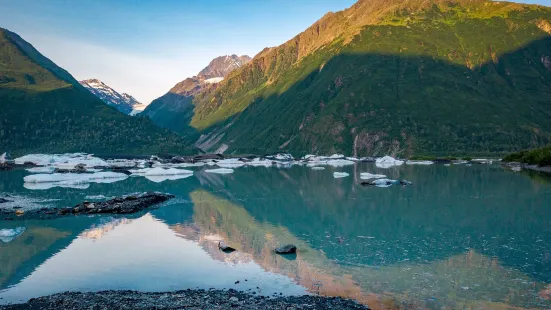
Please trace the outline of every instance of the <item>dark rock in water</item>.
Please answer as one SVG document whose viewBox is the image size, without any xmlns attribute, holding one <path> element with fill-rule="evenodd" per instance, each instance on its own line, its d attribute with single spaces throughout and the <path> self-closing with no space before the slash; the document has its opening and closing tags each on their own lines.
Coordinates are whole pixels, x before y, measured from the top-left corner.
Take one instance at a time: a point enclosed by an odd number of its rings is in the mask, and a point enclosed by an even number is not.
<svg viewBox="0 0 551 310">
<path fill-rule="evenodd" d="M 25 162 L 24 161 L 23 166 L 27 168 L 37 167 L 39 165 L 34 164 L 36 163 L 30 162 Z"/>
<path fill-rule="evenodd" d="M 11 201 L 3 198 L 0 198 L 0 203 L 4 203 L 9 202 Z"/>
<path fill-rule="evenodd" d="M 72 169 L 66 169 L 56 168 L 54 169 L 54 173 L 75 173 L 79 174 L 86 173 L 87 171 L 86 166 L 83 164 L 78 164 Z"/>
<path fill-rule="evenodd" d="M 409 181 L 405 180 L 401 180 L 403 181 L 400 181 L 400 184 L 403 186 L 413 185 L 413 183 Z"/>
<path fill-rule="evenodd" d="M 223 155 L 219 154 L 205 154 L 201 155 L 198 155 L 193 157 L 194 162 L 195 161 L 208 160 L 221 160 L 225 158 Z"/>
<path fill-rule="evenodd" d="M 282 246 L 281 246 L 275 249 L 275 253 L 280 254 L 291 254 L 296 253 L 297 249 L 298 248 L 294 245 L 290 244 Z"/>
<path fill-rule="evenodd" d="M 168 200 L 175 197 L 173 195 L 160 193 L 148 192 L 149 193 L 131 195 L 126 197 L 119 197 L 101 202 L 93 202 L 95 203 L 86 202 L 70 207 L 62 208 L 54 212 L 54 209 L 43 208 L 35 210 L 29 210 L 22 216 L 19 218 L 51 218 L 54 214 L 58 216 L 77 215 L 108 214 L 129 214 L 136 213 Z"/>
<path fill-rule="evenodd" d="M 171 159 L 171 163 L 175 164 L 188 163 L 192 163 L 194 162 L 193 158 L 189 158 L 178 156 L 176 156 Z"/>
<path fill-rule="evenodd" d="M 374 184 L 370 182 L 362 182 L 361 185 L 364 186 L 374 186 Z"/>
<path fill-rule="evenodd" d="M 0 163 L 0 171 L 5 171 L 14 169 L 13 168 L 13 166 L 11 164 L 7 163 Z"/>
<path fill-rule="evenodd" d="M 222 251 L 227 253 L 232 252 L 237 250 L 227 245 L 222 241 L 220 241 L 218 245 L 219 249 Z"/>
<path fill-rule="evenodd" d="M 127 169 L 120 167 L 111 167 L 109 170 L 113 172 L 120 173 L 122 173 L 126 175 L 131 175 L 132 173 Z"/>
</svg>

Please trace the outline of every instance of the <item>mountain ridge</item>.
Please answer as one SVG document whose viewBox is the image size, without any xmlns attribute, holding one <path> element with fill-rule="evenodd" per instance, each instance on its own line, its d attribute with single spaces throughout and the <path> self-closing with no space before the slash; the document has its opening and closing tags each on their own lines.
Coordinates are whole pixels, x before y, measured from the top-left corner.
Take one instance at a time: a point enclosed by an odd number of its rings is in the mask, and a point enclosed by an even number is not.
<svg viewBox="0 0 551 310">
<path fill-rule="evenodd" d="M 0 105 L 0 146 L 16 156 L 33 152 L 55 153 L 78 152 L 109 154 L 147 154 L 160 153 L 189 154 L 195 152 L 183 139 L 168 131 L 157 127 L 145 118 L 127 116 L 108 106 L 78 83 L 69 73 L 38 52 L 32 45 L 13 32 L 0 28 Z"/>
<path fill-rule="evenodd" d="M 137 113 L 135 108 L 142 108 L 144 105 L 138 101 L 132 96 L 126 93 L 120 93 L 115 90 L 98 79 L 89 79 L 83 80 L 78 82 L 87 89 L 93 94 L 99 98 L 108 105 L 115 107 L 118 110 L 126 114 L 130 115 L 133 113 Z"/>
<path fill-rule="evenodd" d="M 328 153 L 333 152 L 358 153 L 365 155 L 379 155 L 385 152 L 397 155 L 431 154 L 435 155 L 464 154 L 502 154 L 518 148 L 536 147 L 551 141 L 549 122 L 530 111 L 551 111 L 549 104 L 543 100 L 549 93 L 550 50 L 547 46 L 550 31 L 551 9 L 542 6 L 480 0 L 442 1 L 369 1 L 361 0 L 345 11 L 327 14 L 303 32 L 280 46 L 263 50 L 246 65 L 234 71 L 213 89 L 206 89 L 195 95 L 188 115 L 192 115 L 189 127 L 194 137 L 201 136 L 196 145 L 208 151 L 226 149 L 230 152 L 247 153 L 255 150 Z M 386 116 L 396 112 L 384 112 L 386 123 L 360 121 L 353 125 L 351 119 L 365 119 L 365 115 L 394 105 L 404 118 L 401 122 L 413 122 L 411 130 L 404 132 L 390 126 L 394 121 Z M 458 108 L 479 101 L 479 106 L 473 106 L 473 115 L 456 115 L 452 108 L 441 102 L 455 102 Z M 475 111 L 481 108 L 494 115 L 482 133 L 476 129 L 480 121 Z M 497 96 L 512 111 L 508 116 L 500 106 L 494 104 Z M 419 107 L 429 114 L 440 117 L 427 118 L 418 114 Z M 439 142 L 439 150 L 432 143 L 447 136 L 448 143 Z M 341 62 L 341 68 L 328 69 L 327 64 Z M 318 131 L 332 126 L 337 134 Z M 440 77 L 429 84 L 426 76 L 436 75 Z M 324 116 L 324 107 L 331 107 L 333 114 Z M 314 132 L 329 139 L 324 142 L 313 136 Z M 353 113 L 342 108 L 351 106 L 357 107 Z M 284 120 L 280 113 L 291 109 Z M 485 146 L 493 140 L 498 147 Z M 439 109 L 447 110 L 449 115 L 438 113 Z M 514 116 L 514 108 L 523 117 Z M 353 87 L 354 92 L 342 93 Z M 409 110 L 401 110 L 407 104 Z"/>
</svg>

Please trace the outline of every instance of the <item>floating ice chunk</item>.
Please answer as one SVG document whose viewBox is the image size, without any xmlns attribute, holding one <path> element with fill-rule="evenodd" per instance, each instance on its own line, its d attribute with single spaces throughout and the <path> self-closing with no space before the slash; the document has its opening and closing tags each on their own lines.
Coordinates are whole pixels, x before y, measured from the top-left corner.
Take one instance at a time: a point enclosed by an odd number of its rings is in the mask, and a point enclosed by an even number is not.
<svg viewBox="0 0 551 310">
<path fill-rule="evenodd" d="M 119 168 L 129 168 L 136 167 L 140 165 L 140 163 L 145 162 L 141 160 L 134 160 L 120 159 L 116 159 L 114 160 L 108 160 L 106 161 L 110 167 Z"/>
<path fill-rule="evenodd" d="M 216 162 L 216 165 L 223 168 L 237 168 L 241 167 L 245 165 L 245 163 L 236 158 L 231 158 L 233 159 L 227 159 L 221 160 Z"/>
<path fill-rule="evenodd" d="M 18 228 L 10 229 L 0 229 L 0 241 L 7 243 L 13 240 L 27 230 L 26 229 L 25 227 L 16 227 Z"/>
<path fill-rule="evenodd" d="M 435 163 L 432 161 L 427 161 L 413 160 L 409 160 L 405 163 L 408 165 L 431 165 Z"/>
<path fill-rule="evenodd" d="M 36 173 L 47 174 L 54 173 L 52 172 L 56 169 L 54 167 L 50 167 L 49 166 L 45 167 L 35 167 L 26 169 L 27 172 L 32 173 Z"/>
<path fill-rule="evenodd" d="M 216 169 L 208 169 L 204 171 L 208 173 L 225 174 L 230 174 L 234 172 L 234 170 L 233 169 L 223 168 L 220 168 Z"/>
<path fill-rule="evenodd" d="M 360 178 L 366 180 L 373 179 L 377 179 L 386 178 L 386 175 L 378 174 L 373 174 L 366 172 L 360 174 Z"/>
<path fill-rule="evenodd" d="M 403 162 L 405 161 L 397 160 L 394 158 L 389 156 L 385 156 L 381 158 L 378 158 L 376 161 L 376 166 L 380 168 L 389 168 L 395 166 L 400 166 L 405 163 Z"/>
<path fill-rule="evenodd" d="M 290 161 L 294 160 L 294 158 L 291 154 L 285 153 L 279 153 L 277 154 L 265 156 L 267 159 L 283 161 Z"/>
<path fill-rule="evenodd" d="M 341 167 L 354 164 L 354 161 L 347 160 L 343 159 L 332 159 L 332 160 L 325 161 L 327 165 L 335 167 Z"/>
<path fill-rule="evenodd" d="M 271 167 L 273 164 L 274 163 L 270 160 L 263 159 L 257 158 L 255 158 L 251 161 L 246 163 L 247 165 L 254 166 L 258 166 Z"/>
<path fill-rule="evenodd" d="M 85 189 L 89 187 L 89 183 L 112 183 L 124 180 L 128 177 L 127 174 L 111 172 L 97 172 L 99 173 L 87 174 L 66 173 L 62 174 L 58 173 L 48 174 L 41 174 L 31 175 L 24 177 L 24 187 L 33 190 L 43 190 L 58 187 Z"/>
<path fill-rule="evenodd" d="M 306 155 L 301 159 L 306 160 L 310 160 L 310 159 L 318 156 L 315 155 L 310 154 Z"/>
<path fill-rule="evenodd" d="M 156 183 L 159 183 L 170 180 L 175 180 L 184 179 L 192 176 L 192 174 L 180 174 L 178 175 L 146 175 L 145 177 L 149 180 Z"/>
<path fill-rule="evenodd" d="M 348 173 L 342 172 L 334 172 L 333 174 L 334 178 L 341 178 L 348 177 L 349 175 Z"/>
<path fill-rule="evenodd" d="M 46 190 L 58 187 L 64 188 L 83 189 L 88 189 L 90 185 L 90 183 L 81 183 L 61 182 L 54 182 L 50 183 L 25 183 L 23 184 L 24 188 L 31 190 Z"/>
<path fill-rule="evenodd" d="M 100 158 L 97 158 L 92 155 L 83 153 L 75 153 L 73 154 L 31 154 L 20 157 L 15 159 L 15 164 L 23 164 L 26 162 L 31 162 L 39 166 L 43 166 L 52 165 L 65 168 L 73 168 L 79 164 L 83 164 L 87 167 L 102 166 L 107 166 L 108 164 Z"/>
<path fill-rule="evenodd" d="M 207 163 L 202 162 L 198 162 L 196 163 L 185 163 L 175 164 L 172 166 L 177 167 L 185 168 L 190 167 L 200 167 L 205 165 Z"/>
<path fill-rule="evenodd" d="M 7 163 L 10 159 L 10 157 L 8 153 L 6 152 L 4 153 L 0 156 L 0 163 Z"/>
<path fill-rule="evenodd" d="M 315 166 L 310 169 L 314 170 L 325 170 L 325 168 L 323 167 Z"/>
<path fill-rule="evenodd" d="M 346 160 L 353 161 L 359 161 L 359 159 L 355 157 L 346 157 Z"/>
<path fill-rule="evenodd" d="M 109 198 L 103 195 L 88 195 L 90 196 L 85 196 L 84 199 L 91 200 L 106 200 Z"/>
<path fill-rule="evenodd" d="M 180 175 L 189 175 L 193 174 L 193 171 L 189 170 L 181 169 L 170 168 L 166 169 L 158 167 L 159 168 L 153 168 L 147 169 L 147 171 L 143 174 L 146 176 L 161 176 Z"/>
<path fill-rule="evenodd" d="M 330 156 L 329 155 L 328 159 L 344 159 L 345 157 L 344 155 L 340 154 L 334 154 Z"/>
</svg>

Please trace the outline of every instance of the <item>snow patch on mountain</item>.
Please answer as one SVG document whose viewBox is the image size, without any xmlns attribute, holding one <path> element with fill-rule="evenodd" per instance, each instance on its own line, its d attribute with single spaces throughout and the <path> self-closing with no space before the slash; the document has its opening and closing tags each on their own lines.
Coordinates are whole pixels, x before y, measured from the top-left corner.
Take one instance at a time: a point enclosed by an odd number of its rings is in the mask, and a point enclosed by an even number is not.
<svg viewBox="0 0 551 310">
<path fill-rule="evenodd" d="M 80 81 L 80 84 L 90 91 L 93 94 L 99 98 L 107 104 L 116 108 L 120 111 L 126 114 L 133 115 L 137 114 L 145 109 L 146 105 L 139 102 L 132 96 L 128 94 L 124 93 L 121 94 L 101 81 L 97 79 L 90 79 L 88 80 Z"/>
</svg>

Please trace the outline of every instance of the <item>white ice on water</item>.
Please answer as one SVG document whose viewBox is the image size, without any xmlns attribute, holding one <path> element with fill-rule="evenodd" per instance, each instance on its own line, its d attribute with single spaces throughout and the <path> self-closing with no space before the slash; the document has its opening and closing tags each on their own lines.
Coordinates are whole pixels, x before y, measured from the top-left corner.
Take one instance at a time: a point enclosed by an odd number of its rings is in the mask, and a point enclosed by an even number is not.
<svg viewBox="0 0 551 310">
<path fill-rule="evenodd" d="M 182 169 L 168 168 L 166 169 L 158 167 L 159 168 L 149 168 L 143 169 L 141 170 L 146 170 L 143 174 L 146 176 L 162 176 L 181 175 L 192 175 L 194 171 Z"/>
<path fill-rule="evenodd" d="M 349 175 L 348 173 L 342 172 L 334 172 L 333 174 L 334 178 L 341 178 L 348 177 Z"/>
<path fill-rule="evenodd" d="M 231 159 L 227 159 L 221 160 L 216 162 L 216 165 L 223 168 L 238 168 L 244 166 L 245 164 L 244 162 L 239 160 L 240 159 L 233 158 Z"/>
<path fill-rule="evenodd" d="M 253 160 L 246 163 L 246 165 L 251 166 L 259 166 L 270 167 L 274 164 L 273 163 L 271 160 L 256 158 L 253 159 Z"/>
<path fill-rule="evenodd" d="M 161 183 L 165 181 L 174 180 L 184 179 L 192 176 L 192 174 L 180 174 L 178 175 L 146 175 L 145 178 L 153 182 L 157 183 Z"/>
<path fill-rule="evenodd" d="M 79 164 L 83 164 L 87 167 L 102 166 L 108 166 L 107 162 L 90 154 L 80 153 L 73 153 L 71 154 L 29 154 L 15 159 L 15 164 L 23 164 L 26 162 L 31 162 L 39 166 L 45 166 L 52 165 L 58 167 L 69 168 L 73 168 Z"/>
<path fill-rule="evenodd" d="M 98 172 L 96 173 L 85 173 L 81 174 L 71 173 L 36 174 L 24 177 L 24 187 L 28 189 L 37 190 L 43 190 L 58 187 L 67 187 L 71 188 L 84 189 L 88 188 L 89 183 L 112 183 L 124 180 L 128 177 L 127 174 L 111 172 Z"/>
<path fill-rule="evenodd" d="M 400 166 L 404 164 L 404 161 L 400 160 L 398 160 L 390 156 L 383 156 L 385 157 L 378 158 L 375 163 L 377 167 L 382 168 L 390 168 L 396 166 Z"/>
<path fill-rule="evenodd" d="M 366 180 L 373 179 L 377 179 L 386 178 L 386 175 L 378 174 L 373 174 L 366 172 L 360 174 L 360 178 Z"/>
<path fill-rule="evenodd" d="M 435 163 L 432 161 L 423 161 L 413 160 L 409 160 L 405 163 L 408 165 L 431 165 Z"/>
<path fill-rule="evenodd" d="M 0 241 L 4 242 L 5 243 L 9 242 L 13 240 L 27 230 L 26 229 L 25 227 L 16 227 L 18 228 L 10 229 L 0 229 Z"/>
<path fill-rule="evenodd" d="M 204 171 L 208 173 L 225 174 L 230 174 L 234 172 L 234 170 L 233 169 L 225 168 L 220 168 L 216 169 L 208 169 Z"/>
<path fill-rule="evenodd" d="M 32 173 L 49 174 L 54 172 L 55 168 L 56 167 L 52 167 L 49 166 L 45 167 L 35 167 L 26 169 L 27 172 Z"/>
</svg>

